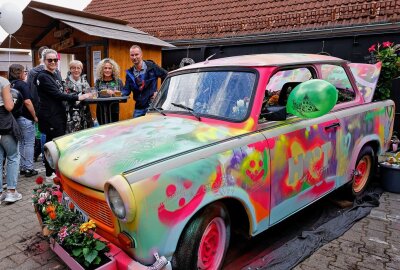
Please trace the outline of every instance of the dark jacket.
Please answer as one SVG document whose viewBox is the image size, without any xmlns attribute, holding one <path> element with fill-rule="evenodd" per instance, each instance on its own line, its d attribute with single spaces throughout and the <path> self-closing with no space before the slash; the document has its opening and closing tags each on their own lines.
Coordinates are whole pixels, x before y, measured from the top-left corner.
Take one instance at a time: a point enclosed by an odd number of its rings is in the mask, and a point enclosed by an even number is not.
<svg viewBox="0 0 400 270">
<path fill-rule="evenodd" d="M 157 89 L 157 79 L 159 78 L 164 79 L 167 75 L 167 71 L 163 69 L 156 64 L 150 60 L 144 60 L 147 67 L 144 77 L 144 86 L 142 90 L 140 90 L 140 86 L 136 83 L 134 73 L 134 67 L 132 67 L 126 71 L 126 81 L 125 86 L 122 92 L 123 95 L 126 96 L 130 95 L 131 91 L 133 94 L 133 99 L 136 101 L 135 108 L 140 109 L 144 109 L 148 108 L 150 103 L 150 99 L 154 93 Z"/>
<path fill-rule="evenodd" d="M 23 101 L 30 99 L 32 101 L 34 108 L 38 108 L 38 104 L 35 105 L 32 95 L 31 90 L 30 92 L 29 86 L 25 81 L 21 80 L 13 80 L 15 81 L 11 81 L 11 87 L 18 90 L 21 94 L 23 98 Z M 34 120 L 33 117 L 25 105 L 23 106 L 22 107 L 22 112 L 20 116 L 21 116 L 32 121 Z"/>
<path fill-rule="evenodd" d="M 46 70 L 42 70 L 44 71 L 39 72 L 37 78 L 36 82 L 35 82 L 40 100 L 40 107 L 38 113 L 39 124 L 39 128 L 40 132 L 47 134 L 51 134 L 56 129 L 63 129 L 65 134 L 66 123 L 67 119 L 66 114 L 66 109 L 65 105 L 63 101 L 78 101 L 78 95 L 74 94 L 65 94 L 63 88 L 62 82 L 59 77 L 57 73 L 52 73 Z"/>
<path fill-rule="evenodd" d="M 42 65 L 38 65 L 30 70 L 28 74 L 27 83 L 30 89 L 32 97 L 32 102 L 34 106 L 36 112 L 40 111 L 39 110 L 39 98 L 37 89 L 36 85 L 36 81 L 38 73 L 44 70 L 46 66 Z M 61 75 L 59 71 L 57 69 L 56 73 L 58 77 L 59 80 L 62 81 Z"/>
</svg>

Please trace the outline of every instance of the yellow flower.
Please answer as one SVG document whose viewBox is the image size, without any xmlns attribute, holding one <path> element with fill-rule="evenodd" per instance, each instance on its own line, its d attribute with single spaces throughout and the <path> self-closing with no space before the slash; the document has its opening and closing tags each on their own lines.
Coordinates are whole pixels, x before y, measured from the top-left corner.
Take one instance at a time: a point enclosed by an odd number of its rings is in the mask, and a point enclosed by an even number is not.
<svg viewBox="0 0 400 270">
<path fill-rule="evenodd" d="M 82 233 L 86 232 L 90 229 L 92 229 L 96 228 L 96 223 L 95 225 L 94 221 L 90 220 L 88 222 L 84 223 L 79 227 L 80 231 L 80 233 Z"/>
</svg>

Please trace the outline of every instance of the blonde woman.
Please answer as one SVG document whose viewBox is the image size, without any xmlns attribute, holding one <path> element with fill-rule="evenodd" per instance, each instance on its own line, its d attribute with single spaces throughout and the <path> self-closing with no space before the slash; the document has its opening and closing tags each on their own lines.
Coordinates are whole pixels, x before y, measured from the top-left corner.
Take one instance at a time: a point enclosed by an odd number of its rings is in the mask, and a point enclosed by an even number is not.
<svg viewBox="0 0 400 270">
<path fill-rule="evenodd" d="M 91 127 L 93 127 L 93 122 L 92 118 L 88 104 L 77 101 L 71 101 L 67 103 L 66 109 L 67 121 L 66 129 L 66 133 L 74 132 Z M 69 71 L 66 79 L 65 80 L 64 91 L 68 94 L 74 94 L 81 95 L 90 89 L 90 86 L 86 79 L 86 75 L 82 74 L 83 69 L 83 65 L 81 61 L 77 60 L 74 60 L 69 63 Z"/>
<path fill-rule="evenodd" d="M 120 74 L 120 70 L 119 66 L 113 59 L 109 58 L 104 58 L 106 59 L 101 60 L 97 66 L 96 71 L 97 79 L 95 83 L 95 87 L 99 93 L 99 97 L 108 97 L 115 96 L 117 91 L 121 93 L 123 86 L 122 80 L 119 78 Z M 111 122 L 115 122 L 119 120 L 119 106 L 113 106 L 111 110 Z M 97 106 L 97 115 L 100 115 L 99 106 Z M 104 124 L 103 122 L 99 124 Z"/>
</svg>

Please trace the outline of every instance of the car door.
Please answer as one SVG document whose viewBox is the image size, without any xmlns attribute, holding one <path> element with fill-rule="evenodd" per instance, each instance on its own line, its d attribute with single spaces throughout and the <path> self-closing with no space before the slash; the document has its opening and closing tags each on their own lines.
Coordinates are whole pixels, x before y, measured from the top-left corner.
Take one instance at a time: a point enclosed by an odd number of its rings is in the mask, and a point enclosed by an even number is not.
<svg viewBox="0 0 400 270">
<path fill-rule="evenodd" d="M 271 210 L 270 221 L 271 225 L 279 221 L 306 206 L 321 197 L 335 188 L 335 182 L 337 162 L 334 154 L 336 147 L 336 133 L 339 123 L 333 114 L 329 113 L 314 119 L 301 119 L 295 116 L 289 115 L 287 121 L 260 123 L 260 130 L 266 138 L 270 152 L 271 184 Z M 298 67 L 279 71 L 272 76 L 266 88 L 266 97 L 268 106 L 274 106 L 274 102 L 281 106 L 286 105 L 287 97 L 296 84 L 303 82 L 310 79 L 316 78 L 316 71 L 312 66 Z M 289 84 L 292 89 L 286 89 Z M 305 97 L 302 102 L 308 102 Z"/>
</svg>

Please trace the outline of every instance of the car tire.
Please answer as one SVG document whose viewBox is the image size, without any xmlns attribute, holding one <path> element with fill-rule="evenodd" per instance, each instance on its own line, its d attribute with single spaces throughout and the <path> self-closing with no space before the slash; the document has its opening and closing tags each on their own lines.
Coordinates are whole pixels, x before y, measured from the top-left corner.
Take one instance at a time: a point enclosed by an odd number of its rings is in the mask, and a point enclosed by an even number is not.
<svg viewBox="0 0 400 270">
<path fill-rule="evenodd" d="M 372 147 L 367 145 L 362 148 L 358 156 L 353 175 L 353 178 L 351 183 L 351 187 L 352 195 L 356 197 L 360 196 L 364 192 L 368 185 L 373 179 L 376 168 L 376 155 Z"/>
<path fill-rule="evenodd" d="M 172 263 L 173 269 L 185 270 L 192 269 L 205 269 L 214 270 L 221 269 L 229 244 L 230 236 L 230 219 L 229 214 L 223 203 L 215 203 L 208 206 L 200 212 L 189 222 L 180 238 L 176 251 L 172 259 Z"/>
</svg>

